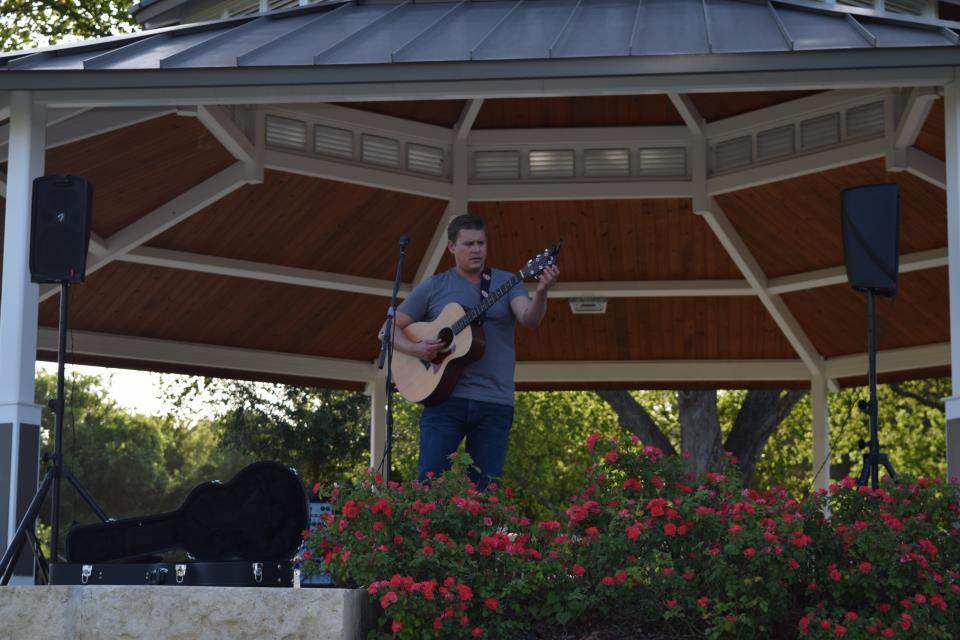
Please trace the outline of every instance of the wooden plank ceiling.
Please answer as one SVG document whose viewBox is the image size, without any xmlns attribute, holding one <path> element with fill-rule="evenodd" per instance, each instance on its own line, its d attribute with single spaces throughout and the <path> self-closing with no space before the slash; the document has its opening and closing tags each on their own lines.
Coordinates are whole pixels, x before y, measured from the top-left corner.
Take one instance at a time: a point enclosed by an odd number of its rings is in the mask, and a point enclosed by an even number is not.
<svg viewBox="0 0 960 640">
<path fill-rule="evenodd" d="M 72 330 L 372 362 L 379 351 L 375 335 L 385 313 L 387 298 L 118 262 L 96 271 L 72 291 Z M 403 278 L 411 283 L 445 208 L 445 201 L 268 170 L 262 184 L 244 186 L 147 243 L 148 247 L 392 281 L 399 235 L 411 235 Z M 741 279 L 739 270 L 687 199 L 471 203 L 469 209 L 488 220 L 490 263 L 511 270 L 553 241 L 563 239 L 562 269 L 564 282 Z M 756 296 L 610 299 L 605 315 L 573 315 L 566 300 L 552 300 L 540 331 L 517 331 L 520 361 L 747 359 L 797 359 L 789 343 Z M 840 189 L 860 184 L 895 180 L 902 190 L 902 253 L 941 248 L 946 244 L 945 192 L 905 173 L 887 173 L 880 159 L 718 196 L 718 201 L 769 278 L 838 266 L 843 263 L 838 207 Z M 167 116 L 49 151 L 46 172 L 83 174 L 95 184 L 93 230 L 105 238 L 235 161 L 195 118 Z M 485 101 L 477 120 L 477 128 L 604 126 L 683 124 L 666 95 Z M 879 338 L 881 350 L 949 341 L 946 268 L 902 274 L 899 296 L 879 303 Z M 865 352 L 865 298 L 842 285 L 784 294 L 783 298 L 820 355 L 828 357 Z M 803 96 L 809 92 L 705 95 L 691 96 L 706 120 L 712 121 Z M 457 122 L 464 101 L 361 103 L 348 106 L 447 127 Z M 938 100 L 916 145 L 936 157 L 943 158 L 943 109 Z M 212 368 L 85 357 L 84 362 L 220 375 L 228 373 Z M 251 370 L 247 377 L 357 387 L 356 383 L 264 375 Z M 40 325 L 56 328 L 57 298 L 41 303 Z M 574 388 L 591 385 L 572 379 L 561 387 Z M 649 387 L 679 386 L 666 380 Z M 445 255 L 440 268 L 453 264 Z"/>
</svg>

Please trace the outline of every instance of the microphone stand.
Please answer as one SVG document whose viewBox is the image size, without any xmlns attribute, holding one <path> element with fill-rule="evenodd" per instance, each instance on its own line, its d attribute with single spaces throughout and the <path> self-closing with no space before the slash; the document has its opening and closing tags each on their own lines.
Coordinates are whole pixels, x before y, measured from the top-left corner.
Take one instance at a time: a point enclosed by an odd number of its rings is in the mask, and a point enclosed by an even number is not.
<svg viewBox="0 0 960 640">
<path fill-rule="evenodd" d="M 382 472 L 385 481 L 390 482 L 392 473 L 392 466 L 391 459 L 393 435 L 393 399 L 392 358 L 394 346 L 393 338 L 395 329 L 396 301 L 401 280 L 406 247 L 410 239 L 408 235 L 402 234 L 399 241 L 400 249 L 393 289 L 388 309 L 386 322 L 384 326 L 383 339 L 377 367 L 382 370 L 386 361 L 386 396 L 387 400 L 386 417 L 386 440 L 383 454 L 377 469 Z"/>
</svg>

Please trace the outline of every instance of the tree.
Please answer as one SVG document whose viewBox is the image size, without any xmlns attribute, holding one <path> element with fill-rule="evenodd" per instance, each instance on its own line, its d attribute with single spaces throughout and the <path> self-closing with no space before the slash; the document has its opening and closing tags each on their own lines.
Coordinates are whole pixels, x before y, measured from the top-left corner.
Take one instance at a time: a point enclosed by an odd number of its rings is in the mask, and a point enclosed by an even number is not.
<svg viewBox="0 0 960 640">
<path fill-rule="evenodd" d="M 556 510 L 581 486 L 589 461 L 585 443 L 590 433 L 599 432 L 612 436 L 619 432 L 616 414 L 592 392 L 523 392 L 515 394 L 515 414 L 510 436 L 502 484 L 516 490 L 518 502 L 529 516 L 550 519 L 556 516 Z M 422 407 L 396 397 L 394 403 L 395 424 L 392 451 L 394 477 L 407 481 L 416 479 L 419 445 L 419 419 Z"/>
<path fill-rule="evenodd" d="M 689 472 L 699 475 L 718 466 L 725 451 L 729 451 L 736 457 L 745 483 L 749 484 L 767 440 L 806 392 L 799 390 L 750 390 L 743 395 L 741 404 L 724 439 L 717 390 L 689 390 L 677 392 L 677 416 L 680 426 L 680 450 L 688 456 L 687 465 Z M 608 390 L 597 392 L 617 413 L 621 425 L 639 437 L 643 442 L 657 447 L 668 453 L 677 454 L 677 449 L 656 421 L 630 392 L 619 390 Z"/>
<path fill-rule="evenodd" d="M 182 403 L 190 398 L 201 396 L 223 408 L 215 420 L 219 446 L 248 457 L 272 459 L 295 467 L 307 482 L 334 480 L 366 468 L 369 437 L 369 400 L 361 393 L 337 390 L 208 378 L 195 380 L 186 386 L 167 390 Z"/>
<path fill-rule="evenodd" d="M 65 382 L 65 402 L 62 447 L 64 462 L 83 485 L 112 518 L 151 512 L 159 507 L 166 490 L 166 476 L 162 468 L 164 439 L 161 419 L 129 415 L 108 398 L 101 381 L 97 376 L 71 375 Z M 69 484 L 64 481 L 61 492 L 61 522 L 65 530 L 74 522 L 95 522 L 96 518 Z M 36 397 L 40 405 L 55 396 L 55 375 L 40 372 L 37 376 Z M 52 454 L 54 418 L 52 411 L 44 410 L 42 417 L 41 448 Z M 48 517 L 49 509 L 41 511 L 44 521 Z"/>
<path fill-rule="evenodd" d="M 171 511 L 180 505 L 189 491 L 199 484 L 217 479 L 227 480 L 252 458 L 217 447 L 220 436 L 215 424 L 208 421 L 189 424 L 175 416 L 147 416 L 129 412 L 110 399 L 100 376 L 68 374 L 64 387 L 65 402 L 62 445 L 64 462 L 85 488 L 111 518 L 121 518 Z M 73 524 L 98 522 L 96 517 L 68 482 L 63 482 L 61 492 L 61 534 L 65 535 Z M 35 401 L 42 406 L 55 395 L 56 375 L 39 371 L 36 378 Z M 44 453 L 53 453 L 54 414 L 47 408 L 42 414 L 41 448 Z M 48 536 L 51 498 L 50 493 L 40 515 L 42 536 Z"/>
<path fill-rule="evenodd" d="M 946 422 L 942 398 L 950 395 L 950 378 L 909 381 L 895 384 L 878 386 L 878 431 L 883 452 L 887 453 L 896 471 L 902 476 L 927 477 L 943 476 L 946 472 Z M 812 424 L 809 403 L 800 403 L 771 438 L 758 465 L 755 482 L 762 487 L 780 483 L 797 492 L 809 491 L 812 481 L 812 462 L 811 458 Z M 856 386 L 829 395 L 830 470 L 832 480 L 839 480 L 848 475 L 858 477 L 862 467 L 862 451 L 858 442 L 869 438 L 867 417 L 858 407 L 859 401 L 868 399 L 868 388 Z"/>
<path fill-rule="evenodd" d="M 67 40 L 77 40 L 132 32 L 138 28 L 133 21 L 129 12 L 133 0 L 66 0 L 62 2 L 51 0 L 0 0 L 0 48 L 9 51 L 48 45 Z"/>
</svg>

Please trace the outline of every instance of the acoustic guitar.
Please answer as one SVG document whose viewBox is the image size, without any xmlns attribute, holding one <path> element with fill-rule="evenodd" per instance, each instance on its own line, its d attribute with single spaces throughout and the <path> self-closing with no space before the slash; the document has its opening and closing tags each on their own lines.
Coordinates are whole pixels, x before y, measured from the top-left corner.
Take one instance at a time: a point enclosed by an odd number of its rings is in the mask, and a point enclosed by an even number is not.
<svg viewBox="0 0 960 640">
<path fill-rule="evenodd" d="M 444 344 L 434 361 L 427 361 L 396 350 L 393 357 L 393 375 L 396 387 L 403 397 L 411 401 L 431 405 L 437 404 L 449 397 L 466 365 L 477 360 L 483 355 L 485 342 L 482 327 L 474 322 L 514 287 L 526 278 L 535 277 L 547 267 L 555 264 L 561 245 L 555 244 L 544 252 L 531 259 L 507 281 L 489 294 L 480 304 L 467 312 L 459 303 L 448 303 L 436 318 L 429 322 L 415 322 L 402 329 L 411 342 L 438 338 Z"/>
</svg>

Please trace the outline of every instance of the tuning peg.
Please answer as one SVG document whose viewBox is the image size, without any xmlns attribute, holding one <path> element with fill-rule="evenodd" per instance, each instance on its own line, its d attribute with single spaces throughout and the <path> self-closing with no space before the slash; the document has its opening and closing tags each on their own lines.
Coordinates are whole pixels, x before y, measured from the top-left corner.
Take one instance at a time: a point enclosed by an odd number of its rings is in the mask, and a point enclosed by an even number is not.
<svg viewBox="0 0 960 640">
<path fill-rule="evenodd" d="M 527 265 L 531 265 L 533 263 L 533 259 L 529 259 L 531 260 L 528 260 Z"/>
</svg>

